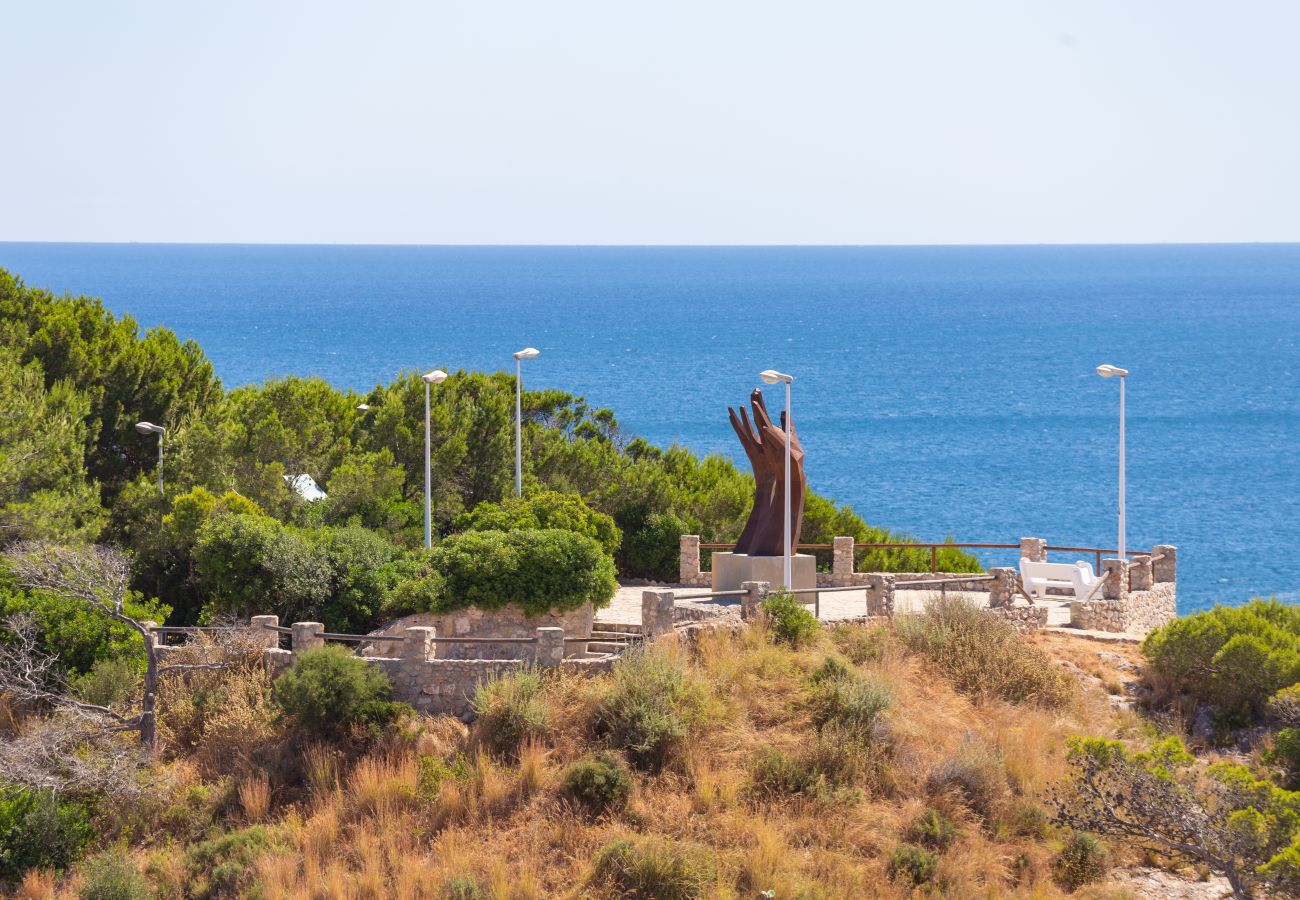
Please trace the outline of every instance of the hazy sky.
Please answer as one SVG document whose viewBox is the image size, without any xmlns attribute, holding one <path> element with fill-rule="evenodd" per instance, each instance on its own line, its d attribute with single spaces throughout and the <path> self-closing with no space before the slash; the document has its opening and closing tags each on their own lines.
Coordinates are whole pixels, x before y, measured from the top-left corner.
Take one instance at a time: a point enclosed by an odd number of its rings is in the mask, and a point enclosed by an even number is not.
<svg viewBox="0 0 1300 900">
<path fill-rule="evenodd" d="M 1300 240 L 1300 3 L 1205 0 L 809 0 L 779 3 L 754 0 L 501 2 L 497 0 L 177 2 L 1 0 L 0 240 L 472 243 L 932 243 Z"/>
</svg>

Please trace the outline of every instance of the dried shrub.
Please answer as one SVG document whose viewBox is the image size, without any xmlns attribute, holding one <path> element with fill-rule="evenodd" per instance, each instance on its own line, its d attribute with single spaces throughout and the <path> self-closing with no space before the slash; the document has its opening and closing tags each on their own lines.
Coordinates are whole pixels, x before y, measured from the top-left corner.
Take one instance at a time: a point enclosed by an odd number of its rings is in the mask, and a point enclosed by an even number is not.
<svg viewBox="0 0 1300 900">
<path fill-rule="evenodd" d="M 956 792 L 971 811 L 989 823 L 993 822 L 1008 794 L 1008 787 L 1005 768 L 1000 753 L 968 735 L 957 753 L 947 758 L 932 770 L 927 779 L 927 789 L 934 793 Z"/>
<path fill-rule="evenodd" d="M 633 780 L 626 766 L 612 754 L 601 753 L 576 762 L 565 770 L 562 779 L 565 794 L 588 809 L 597 812 L 619 810 L 626 806 L 631 796 Z"/>
<path fill-rule="evenodd" d="M 1075 696 L 1075 686 L 1046 653 L 1028 644 L 1011 624 L 959 598 L 936 598 L 929 602 L 924 613 L 896 617 L 895 632 L 906 648 L 929 658 L 948 676 L 957 690 L 970 696 L 997 698 L 1015 703 L 1035 703 L 1050 707 L 1064 706 Z"/>
<path fill-rule="evenodd" d="M 1110 866 L 1110 856 L 1104 845 L 1096 836 L 1083 832 L 1072 832 L 1054 862 L 1054 870 L 1057 880 L 1069 890 L 1075 890 L 1082 886 L 1099 880 L 1104 877 Z"/>
<path fill-rule="evenodd" d="M 606 693 L 596 712 L 596 730 L 607 735 L 612 746 L 624 750 L 635 768 L 652 771 L 661 768 L 680 748 L 692 731 L 704 723 L 709 713 L 710 693 L 706 684 L 690 670 L 680 656 L 660 648 L 652 647 L 626 653 L 611 671 Z"/>
<path fill-rule="evenodd" d="M 590 882 L 610 889 L 624 896 L 654 898 L 658 900 L 692 900 L 710 895 L 718 879 L 711 853 L 698 846 L 674 842 L 661 838 L 653 837 L 637 840 L 616 837 L 597 852 Z"/>
<path fill-rule="evenodd" d="M 526 742 L 541 739 L 550 729 L 550 711 L 542 696 L 543 678 L 534 668 L 496 674 L 479 685 L 473 699 L 473 707 L 477 717 L 473 731 L 474 738 L 490 751 L 500 756 L 514 758 Z"/>
<path fill-rule="evenodd" d="M 80 900 L 149 900 L 155 895 L 148 881 L 126 856 L 119 852 L 109 851 L 88 858 L 79 869 L 84 879 L 77 895 Z"/>
</svg>

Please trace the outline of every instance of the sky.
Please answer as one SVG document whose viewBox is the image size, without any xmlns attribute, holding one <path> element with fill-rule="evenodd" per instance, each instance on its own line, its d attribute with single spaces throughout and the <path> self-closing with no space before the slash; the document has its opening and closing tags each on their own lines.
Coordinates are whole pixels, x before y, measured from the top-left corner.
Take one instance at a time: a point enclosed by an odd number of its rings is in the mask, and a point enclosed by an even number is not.
<svg viewBox="0 0 1300 900">
<path fill-rule="evenodd" d="M 455 0 L 178 3 L 88 0 L 0 0 L 4 37 L 0 60 L 0 241 L 495 244 L 878 244 L 1300 241 L 1299 3 L 1289 0 L 889 0 L 702 0 L 631 3 L 602 0 Z"/>
</svg>

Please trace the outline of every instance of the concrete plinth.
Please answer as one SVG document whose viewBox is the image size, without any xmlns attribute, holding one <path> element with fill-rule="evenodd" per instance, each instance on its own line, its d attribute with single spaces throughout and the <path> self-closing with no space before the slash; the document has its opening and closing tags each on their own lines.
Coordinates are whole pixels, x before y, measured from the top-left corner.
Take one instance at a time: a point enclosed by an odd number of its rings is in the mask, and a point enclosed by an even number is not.
<svg viewBox="0 0 1300 900">
<path fill-rule="evenodd" d="M 743 582 L 767 582 L 774 593 L 784 582 L 784 556 L 753 556 L 745 554 L 714 552 L 712 556 L 712 591 L 741 590 Z M 816 589 L 816 559 L 810 554 L 796 554 L 791 560 L 792 587 L 797 590 L 810 592 L 798 594 L 799 602 L 808 605 L 813 604 L 817 596 L 811 589 Z"/>
</svg>

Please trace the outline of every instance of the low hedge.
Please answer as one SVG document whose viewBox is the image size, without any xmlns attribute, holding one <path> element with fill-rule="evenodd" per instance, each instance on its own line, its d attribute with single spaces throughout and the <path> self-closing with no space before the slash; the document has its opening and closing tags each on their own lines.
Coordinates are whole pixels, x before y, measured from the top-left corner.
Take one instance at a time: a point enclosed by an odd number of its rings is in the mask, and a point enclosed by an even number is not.
<svg viewBox="0 0 1300 900">
<path fill-rule="evenodd" d="M 515 604 L 531 615 L 576 609 L 589 602 L 597 609 L 609 604 L 618 586 L 613 561 L 595 539 L 572 531 L 553 529 L 523 529 L 511 531 L 471 531 L 449 537 L 431 551 L 429 563 L 442 580 L 435 595 L 428 599 L 430 612 L 443 613 L 472 606 L 488 610 Z"/>
</svg>

